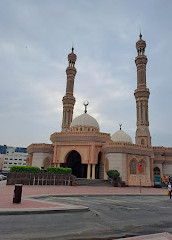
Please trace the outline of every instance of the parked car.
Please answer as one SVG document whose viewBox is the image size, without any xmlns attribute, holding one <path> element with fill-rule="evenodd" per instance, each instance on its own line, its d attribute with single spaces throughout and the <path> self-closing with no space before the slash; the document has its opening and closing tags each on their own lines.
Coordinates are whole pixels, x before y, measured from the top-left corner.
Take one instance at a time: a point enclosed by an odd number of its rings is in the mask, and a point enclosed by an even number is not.
<svg viewBox="0 0 172 240">
<path fill-rule="evenodd" d="M 2 180 L 6 180 L 7 178 L 7 176 L 6 176 L 1 173 L 0 174 L 0 182 Z"/>
</svg>

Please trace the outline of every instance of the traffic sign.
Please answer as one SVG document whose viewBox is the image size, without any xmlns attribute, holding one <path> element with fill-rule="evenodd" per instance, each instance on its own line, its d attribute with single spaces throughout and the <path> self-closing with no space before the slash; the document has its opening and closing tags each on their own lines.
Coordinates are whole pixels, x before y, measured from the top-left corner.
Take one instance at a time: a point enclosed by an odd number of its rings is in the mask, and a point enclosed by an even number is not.
<svg viewBox="0 0 172 240">
<path fill-rule="evenodd" d="M 139 162 L 138 165 L 138 170 L 141 174 L 142 172 L 142 163 Z"/>
</svg>

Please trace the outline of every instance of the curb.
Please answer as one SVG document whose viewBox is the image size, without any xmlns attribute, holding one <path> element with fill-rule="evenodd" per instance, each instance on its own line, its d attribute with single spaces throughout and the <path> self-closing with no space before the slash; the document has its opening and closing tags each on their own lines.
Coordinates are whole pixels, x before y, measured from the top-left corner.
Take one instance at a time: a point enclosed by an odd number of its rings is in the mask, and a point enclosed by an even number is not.
<svg viewBox="0 0 172 240">
<path fill-rule="evenodd" d="M 40 199 L 50 197 L 103 197 L 116 196 L 120 197 L 119 196 L 125 197 L 126 196 L 160 196 L 158 197 L 166 196 L 167 198 L 166 194 L 146 194 L 138 193 L 136 194 L 83 194 L 77 195 L 79 194 L 67 195 L 68 194 L 61 195 L 57 194 L 59 195 L 54 194 L 40 195 L 39 196 L 37 195 L 28 196 L 27 199 L 31 198 L 32 199 Z"/>
<path fill-rule="evenodd" d="M 91 210 L 87 207 L 83 207 L 83 208 L 64 209 L 57 209 L 53 208 L 49 209 L 28 209 L 14 210 L 10 209 L 12 210 L 7 210 L 1 211 L 0 209 L 0 215 L 22 215 L 39 214 L 46 214 L 61 213 L 78 212 L 86 212 Z"/>
</svg>

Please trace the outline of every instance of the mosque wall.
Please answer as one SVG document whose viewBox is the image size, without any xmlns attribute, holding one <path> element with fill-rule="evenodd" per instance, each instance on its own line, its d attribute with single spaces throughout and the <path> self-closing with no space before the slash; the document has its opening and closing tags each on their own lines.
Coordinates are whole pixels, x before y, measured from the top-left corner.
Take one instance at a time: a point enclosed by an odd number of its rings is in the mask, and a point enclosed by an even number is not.
<svg viewBox="0 0 172 240">
<path fill-rule="evenodd" d="M 153 184 L 152 180 L 151 179 L 151 160 L 150 156 L 146 156 L 129 154 L 127 156 L 127 177 L 126 184 L 132 186 L 139 186 L 140 184 L 140 174 L 138 170 L 138 164 L 141 163 L 142 163 L 142 169 L 141 178 L 142 186 L 152 186 Z"/>
<path fill-rule="evenodd" d="M 122 153 L 109 153 L 107 154 L 106 155 L 106 156 L 109 161 L 109 170 L 113 170 L 111 169 L 118 170 L 120 174 L 120 177 L 121 175 L 123 181 L 126 181 L 127 164 L 126 163 L 126 154 Z"/>
<path fill-rule="evenodd" d="M 172 162 L 167 164 L 165 162 L 162 166 L 162 175 L 167 176 L 171 176 L 172 174 Z"/>
<path fill-rule="evenodd" d="M 43 162 L 45 158 L 50 157 L 52 160 L 52 154 L 48 153 L 34 153 L 33 155 L 32 162 L 32 166 L 39 167 L 39 168 L 43 167 Z"/>
</svg>

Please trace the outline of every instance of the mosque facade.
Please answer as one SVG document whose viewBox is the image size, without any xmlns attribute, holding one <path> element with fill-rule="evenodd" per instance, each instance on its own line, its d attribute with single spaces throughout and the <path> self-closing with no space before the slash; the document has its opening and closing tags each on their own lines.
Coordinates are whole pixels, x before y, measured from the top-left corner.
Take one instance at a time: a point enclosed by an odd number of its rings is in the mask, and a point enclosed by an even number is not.
<svg viewBox="0 0 172 240">
<path fill-rule="evenodd" d="M 63 98 L 63 115 L 61 132 L 55 132 L 50 136 L 51 144 L 42 143 L 29 145 L 27 149 L 28 154 L 27 165 L 45 168 L 50 166 L 59 167 L 68 167 L 72 168 L 72 172 L 77 178 L 98 179 L 102 179 L 107 180 L 106 170 L 115 169 L 119 171 L 122 179 L 129 186 L 139 186 L 140 182 L 140 175 L 141 173 L 142 186 L 154 186 L 154 176 L 167 176 L 172 175 L 172 148 L 151 146 L 151 137 L 149 129 L 148 103 L 150 92 L 146 84 L 146 70 L 147 58 L 145 54 L 146 43 L 142 38 L 141 32 L 139 38 L 136 44 L 137 55 L 135 61 L 137 72 L 137 87 L 134 93 L 136 101 L 136 111 L 137 125 L 135 139 L 135 145 L 132 141 L 131 137 L 122 130 L 120 125 L 120 130 L 113 134 L 112 136 L 108 133 L 101 132 L 97 120 L 87 113 L 87 107 L 88 103 L 85 103 L 85 112 L 81 115 L 73 119 L 73 112 L 76 99 L 73 94 L 74 92 L 74 81 L 76 73 L 75 63 L 77 58 L 73 48 L 71 53 L 68 56 L 68 66 L 66 70 L 67 80 L 65 96 Z M 142 167 L 142 173 L 139 172 L 138 167 L 140 163 Z"/>
</svg>

